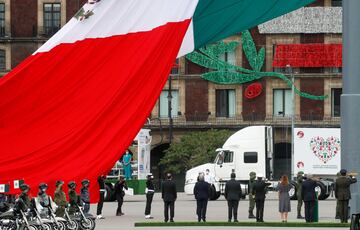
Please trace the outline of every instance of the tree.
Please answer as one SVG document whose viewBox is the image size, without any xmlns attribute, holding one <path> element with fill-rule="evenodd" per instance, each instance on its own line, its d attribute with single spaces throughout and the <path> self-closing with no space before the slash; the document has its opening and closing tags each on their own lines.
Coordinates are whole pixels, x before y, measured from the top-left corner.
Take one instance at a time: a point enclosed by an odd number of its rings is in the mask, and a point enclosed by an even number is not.
<svg viewBox="0 0 360 230">
<path fill-rule="evenodd" d="M 183 136 L 180 141 L 176 143 L 172 143 L 169 149 L 165 151 L 165 156 L 160 160 L 160 164 L 164 166 L 167 171 L 174 173 L 179 173 L 184 172 L 189 169 L 201 164 L 212 162 L 215 158 L 216 154 L 215 150 L 223 146 L 224 142 L 234 133 L 228 130 L 207 130 L 209 131 L 197 132 L 192 132 Z"/>
</svg>

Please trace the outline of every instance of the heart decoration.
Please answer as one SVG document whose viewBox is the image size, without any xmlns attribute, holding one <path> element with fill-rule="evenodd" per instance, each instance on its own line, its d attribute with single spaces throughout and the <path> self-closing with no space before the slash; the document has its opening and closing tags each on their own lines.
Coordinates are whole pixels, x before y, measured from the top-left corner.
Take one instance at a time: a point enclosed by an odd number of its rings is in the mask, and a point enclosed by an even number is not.
<svg viewBox="0 0 360 230">
<path fill-rule="evenodd" d="M 310 147 L 314 155 L 325 164 L 335 157 L 340 151 L 340 139 L 336 137 L 332 136 L 329 137 L 325 139 L 323 137 L 317 136 L 310 139 Z"/>
</svg>

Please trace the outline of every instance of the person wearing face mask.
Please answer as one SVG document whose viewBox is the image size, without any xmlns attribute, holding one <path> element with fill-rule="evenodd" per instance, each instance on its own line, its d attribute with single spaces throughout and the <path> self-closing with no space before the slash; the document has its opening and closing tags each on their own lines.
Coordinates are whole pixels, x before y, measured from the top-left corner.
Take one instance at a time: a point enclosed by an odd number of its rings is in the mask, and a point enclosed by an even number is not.
<svg viewBox="0 0 360 230">
<path fill-rule="evenodd" d="M 69 210 L 69 214 L 71 215 L 75 213 L 78 209 L 79 201 L 79 197 L 77 193 L 76 192 L 76 182 L 74 181 L 70 181 L 68 184 L 68 189 L 69 203 L 70 205 Z"/>
<path fill-rule="evenodd" d="M 209 183 L 210 185 L 214 184 L 215 180 L 214 175 L 211 174 L 209 169 L 206 169 L 204 177 L 205 182 Z"/>
<path fill-rule="evenodd" d="M 30 190 L 30 187 L 26 184 L 22 184 L 21 186 L 20 184 L 21 195 L 20 193 L 19 198 L 16 202 L 14 208 L 14 210 L 20 212 L 20 210 L 25 211 L 31 207 L 31 203 L 30 198 L 28 194 Z"/>
<path fill-rule="evenodd" d="M 124 156 L 123 157 L 122 164 L 123 162 L 124 171 L 124 175 L 126 180 L 130 180 L 132 176 L 132 174 L 131 161 L 132 157 L 128 150 L 126 150 L 126 152 Z"/>
<path fill-rule="evenodd" d="M 39 186 L 39 191 L 38 195 L 35 199 L 35 202 L 36 208 L 40 213 L 43 216 L 47 216 L 49 212 L 48 208 L 55 209 L 57 208 L 57 205 L 53 202 L 51 197 L 46 193 L 48 188 L 48 185 L 45 183 L 40 183 Z"/>
<path fill-rule="evenodd" d="M 56 183 L 56 189 L 54 195 L 54 201 L 55 203 L 58 207 L 55 213 L 55 215 L 59 217 L 63 217 L 65 213 L 65 209 L 67 204 L 66 196 L 63 190 L 63 186 L 64 182 L 60 180 L 59 179 Z"/>
<path fill-rule="evenodd" d="M 83 181 L 82 179 L 82 183 L 81 194 L 81 199 L 83 206 L 84 213 L 89 213 L 90 207 L 90 200 L 89 187 L 90 181 L 88 179 L 84 179 Z"/>
<path fill-rule="evenodd" d="M 153 181 L 154 178 L 152 174 L 149 174 L 147 177 L 145 193 L 146 193 L 146 202 L 145 215 L 145 219 L 153 219 L 153 217 L 151 215 L 151 205 L 152 203 L 155 190 L 154 184 Z"/>
</svg>

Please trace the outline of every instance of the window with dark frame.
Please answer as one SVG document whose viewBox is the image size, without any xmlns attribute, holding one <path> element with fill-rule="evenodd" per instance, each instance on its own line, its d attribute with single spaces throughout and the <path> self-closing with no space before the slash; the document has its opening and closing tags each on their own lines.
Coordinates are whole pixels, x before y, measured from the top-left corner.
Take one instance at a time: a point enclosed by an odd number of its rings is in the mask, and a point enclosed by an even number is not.
<svg viewBox="0 0 360 230">
<path fill-rule="evenodd" d="M 59 3 L 45 3 L 44 6 L 44 33 L 49 36 L 53 35 L 60 29 L 61 25 L 61 4 Z"/>
<path fill-rule="evenodd" d="M 6 69 L 6 54 L 5 50 L 0 50 L 0 71 L 5 71 Z"/>
<path fill-rule="evenodd" d="M 5 35 L 5 3 L 0 3 L 0 37 L 4 37 Z"/>
<path fill-rule="evenodd" d="M 342 5 L 342 0 L 332 0 L 332 6 L 335 7 L 341 7 Z"/>
<path fill-rule="evenodd" d="M 235 109 L 236 105 L 235 98 L 235 90 L 233 89 L 220 89 L 216 90 L 216 117 L 234 117 L 235 115 Z"/>
<path fill-rule="evenodd" d="M 258 161 L 258 153 L 256 152 L 244 152 L 244 163 L 257 163 Z"/>
<path fill-rule="evenodd" d="M 287 73 L 286 68 L 287 67 L 273 67 L 273 72 L 284 73 L 284 74 Z M 273 60 L 275 59 L 276 49 L 276 44 L 273 44 Z"/>
<path fill-rule="evenodd" d="M 0 37 L 4 37 L 5 35 L 5 5 L 4 3 L 0 3 Z"/>
<path fill-rule="evenodd" d="M 292 102 L 291 89 L 274 89 L 273 92 L 273 115 L 276 116 L 287 116 L 292 115 Z"/>
<path fill-rule="evenodd" d="M 163 90 L 160 95 L 159 100 L 159 117 L 162 118 L 168 118 L 168 98 L 169 90 Z M 172 96 L 171 103 L 172 103 L 172 107 L 171 114 L 173 118 L 176 117 L 178 117 L 180 111 L 179 110 L 179 91 L 177 90 L 172 90 L 171 92 Z"/>
<path fill-rule="evenodd" d="M 171 74 L 175 74 L 173 75 L 178 74 L 179 74 L 179 59 L 176 59 L 171 71 Z"/>
<path fill-rule="evenodd" d="M 332 103 L 332 109 L 331 107 L 332 113 L 332 117 L 340 117 L 341 115 L 340 104 L 340 100 L 342 92 L 342 88 L 333 88 L 331 91 L 332 99 L 331 97 Z"/>
</svg>

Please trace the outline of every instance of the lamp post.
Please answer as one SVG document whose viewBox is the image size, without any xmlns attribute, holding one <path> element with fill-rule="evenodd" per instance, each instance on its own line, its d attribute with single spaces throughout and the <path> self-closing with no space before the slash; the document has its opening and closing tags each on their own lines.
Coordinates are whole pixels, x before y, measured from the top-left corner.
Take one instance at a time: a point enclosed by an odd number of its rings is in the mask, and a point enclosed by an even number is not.
<svg viewBox="0 0 360 230">
<path fill-rule="evenodd" d="M 173 137 L 172 130 L 173 126 L 172 109 L 172 88 L 171 75 L 169 75 L 168 82 L 168 109 L 169 127 L 169 144 L 173 143 L 172 142 Z"/>
<path fill-rule="evenodd" d="M 360 18 L 359 10 L 360 8 L 360 1 L 356 0 L 347 0 L 342 1 L 343 7 L 343 73 L 343 93 L 341 97 L 341 166 L 351 172 L 360 173 L 360 151 L 358 143 L 360 139 L 360 119 L 357 117 L 360 112 L 360 79 L 358 75 L 360 72 L 360 29 L 358 25 Z M 350 201 L 351 213 L 351 229 L 360 229 L 359 216 L 360 218 L 360 185 L 359 181 L 357 183 L 351 186 L 351 195 L 352 199 Z"/>
<path fill-rule="evenodd" d="M 288 74 L 291 76 L 292 82 L 292 91 L 291 96 L 292 104 L 291 127 L 291 178 L 294 178 L 294 139 L 295 113 L 295 95 L 294 88 L 295 88 L 294 84 L 295 84 L 292 66 L 288 64 L 286 66 Z"/>
</svg>

